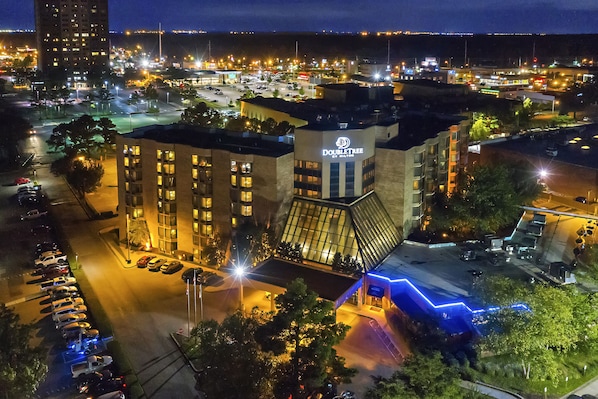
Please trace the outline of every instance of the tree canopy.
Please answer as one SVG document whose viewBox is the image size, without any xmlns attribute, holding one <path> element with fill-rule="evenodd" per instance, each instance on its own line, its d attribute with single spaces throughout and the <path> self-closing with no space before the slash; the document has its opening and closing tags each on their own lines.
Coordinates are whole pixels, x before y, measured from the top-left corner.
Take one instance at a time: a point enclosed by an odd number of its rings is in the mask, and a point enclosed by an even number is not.
<svg viewBox="0 0 598 399">
<path fill-rule="evenodd" d="M 19 323 L 19 316 L 3 304 L 0 304 L 0 398 L 22 398 L 33 397 L 39 385 L 45 378 L 48 368 L 45 362 L 45 350 L 41 348 L 32 348 L 29 344 L 32 332 L 32 326 Z"/>
<path fill-rule="evenodd" d="M 445 365 L 439 352 L 424 355 L 416 353 L 406 359 L 403 365 L 389 378 L 373 377 L 374 385 L 367 390 L 365 395 L 365 399 L 388 399 L 407 398 L 430 399 L 455 399 L 463 397 L 459 384 L 459 375 L 457 370 L 453 367 Z"/>
<path fill-rule="evenodd" d="M 274 387 L 276 397 L 287 397 L 291 394 L 297 398 L 302 392 L 320 388 L 327 379 L 336 383 L 350 382 L 350 378 L 355 375 L 356 371 L 345 367 L 343 358 L 339 357 L 333 347 L 344 339 L 349 327 L 341 323 L 336 323 L 333 303 L 320 300 L 315 292 L 309 290 L 301 278 L 290 283 L 286 292 L 276 298 L 277 313 L 266 323 L 258 329 L 258 341 L 262 343 L 262 348 L 271 351 L 277 355 L 288 353 L 289 361 L 280 361 L 279 366 L 281 371 Z"/>
<path fill-rule="evenodd" d="M 459 190 L 449 197 L 443 195 L 438 198 L 432 210 L 430 230 L 449 230 L 457 232 L 463 235 L 472 235 L 496 231 L 512 223 L 519 216 L 520 210 L 519 206 L 527 203 L 536 198 L 541 188 L 537 183 L 537 178 L 532 172 L 530 168 L 520 164 L 514 164 L 510 166 L 503 164 L 477 166 L 464 176 Z"/>
<path fill-rule="evenodd" d="M 556 381 L 563 377 L 557 362 L 557 355 L 583 348 L 594 349 L 598 341 L 598 309 L 595 305 L 598 298 L 594 293 L 581 293 L 574 288 L 554 287 L 538 283 L 530 285 L 500 275 L 483 279 L 477 286 L 479 296 L 489 305 L 498 306 L 498 309 L 487 314 L 486 332 L 479 343 L 480 349 L 499 355 L 503 355 L 522 366 L 522 373 L 524 377 L 536 380 L 549 379 Z M 518 304 L 525 304 L 526 308 L 513 306 Z"/>
<path fill-rule="evenodd" d="M 74 157 L 79 154 L 83 154 L 87 157 L 94 157 L 96 150 L 108 147 L 114 143 L 117 132 L 114 125 L 111 120 L 107 118 L 102 118 L 96 121 L 91 115 L 84 115 L 79 118 L 68 123 L 62 123 L 53 129 L 51 136 L 47 141 L 49 147 L 57 151 L 63 151 L 66 155 Z"/>
<path fill-rule="evenodd" d="M 336 321 L 332 303 L 318 299 L 317 294 L 309 290 L 302 280 L 298 279 L 289 284 L 286 292 L 276 298 L 277 313 L 263 313 L 255 309 L 245 317 L 240 311 L 228 317 L 221 323 L 211 320 L 200 323 L 192 332 L 189 342 L 187 352 L 191 359 L 198 364 L 201 371 L 197 377 L 197 388 L 206 393 L 208 397 L 245 398 L 259 399 L 268 397 L 287 398 L 291 395 L 296 399 L 306 398 L 309 393 L 322 387 L 325 381 L 334 383 L 349 382 L 356 370 L 345 367 L 345 360 L 337 355 L 333 346 L 341 342 L 349 327 Z"/>
</svg>

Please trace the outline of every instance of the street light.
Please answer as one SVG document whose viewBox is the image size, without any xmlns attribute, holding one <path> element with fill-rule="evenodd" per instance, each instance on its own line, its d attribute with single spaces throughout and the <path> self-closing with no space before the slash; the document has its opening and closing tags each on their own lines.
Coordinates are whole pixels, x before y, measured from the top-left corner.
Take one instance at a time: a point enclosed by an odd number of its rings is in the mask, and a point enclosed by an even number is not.
<svg viewBox="0 0 598 399">
<path fill-rule="evenodd" d="M 119 92 L 119 87 L 117 86 L 115 86 L 116 96 L 117 98 L 119 95 L 118 90 Z"/>
<path fill-rule="evenodd" d="M 129 230 L 129 215 L 127 212 L 126 217 L 126 232 L 127 250 L 127 264 L 129 264 L 131 263 L 130 254 L 130 249 Z"/>
<path fill-rule="evenodd" d="M 243 313 L 244 311 L 244 303 L 243 282 L 243 278 L 246 274 L 246 270 L 244 266 L 239 266 L 235 268 L 234 273 L 236 277 L 239 281 L 239 308 Z"/>
</svg>

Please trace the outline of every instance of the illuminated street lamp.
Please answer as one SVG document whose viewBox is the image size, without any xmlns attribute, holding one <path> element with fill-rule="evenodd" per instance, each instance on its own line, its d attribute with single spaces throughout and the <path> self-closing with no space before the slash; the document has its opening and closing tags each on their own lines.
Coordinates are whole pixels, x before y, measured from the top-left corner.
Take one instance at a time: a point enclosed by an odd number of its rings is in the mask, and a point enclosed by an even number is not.
<svg viewBox="0 0 598 399">
<path fill-rule="evenodd" d="M 244 300 L 243 285 L 243 278 L 246 274 L 246 270 L 244 266 L 239 266 L 235 268 L 234 273 L 236 277 L 239 281 L 239 300 L 240 304 L 239 307 L 242 312 L 244 312 L 244 303 L 243 298 Z"/>
</svg>

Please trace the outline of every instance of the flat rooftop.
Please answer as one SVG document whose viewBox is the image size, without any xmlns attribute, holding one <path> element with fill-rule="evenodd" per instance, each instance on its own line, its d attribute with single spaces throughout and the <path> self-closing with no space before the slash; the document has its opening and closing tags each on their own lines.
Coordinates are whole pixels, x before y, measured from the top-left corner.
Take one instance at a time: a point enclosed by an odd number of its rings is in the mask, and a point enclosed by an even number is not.
<svg viewBox="0 0 598 399">
<path fill-rule="evenodd" d="M 521 261 L 512 256 L 510 262 L 500 266 L 493 266 L 487 260 L 486 255 L 482 249 L 476 251 L 479 257 L 476 261 L 463 261 L 459 258 L 464 246 L 456 246 L 440 248 L 431 248 L 404 243 L 393 251 L 383 263 L 370 274 L 382 276 L 390 280 L 406 279 L 412 284 L 436 306 L 459 302 L 463 302 L 473 309 L 482 309 L 481 303 L 473 296 L 473 288 L 476 281 L 473 271 L 481 271 L 483 276 L 499 274 L 522 279 L 528 277 L 516 264 Z"/>
<path fill-rule="evenodd" d="M 307 266 L 294 263 L 275 258 L 271 258 L 255 269 L 248 273 L 247 278 L 253 280 L 285 288 L 294 280 L 298 278 L 302 278 L 309 289 L 317 293 L 320 298 L 332 301 L 337 301 L 342 295 L 359 281 L 357 278 L 332 273 Z"/>
</svg>

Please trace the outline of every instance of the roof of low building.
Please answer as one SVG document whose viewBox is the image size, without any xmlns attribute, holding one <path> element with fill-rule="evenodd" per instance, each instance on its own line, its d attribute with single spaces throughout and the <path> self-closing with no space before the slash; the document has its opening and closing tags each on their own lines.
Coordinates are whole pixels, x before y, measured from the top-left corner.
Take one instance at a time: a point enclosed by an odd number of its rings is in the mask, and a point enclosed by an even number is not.
<svg viewBox="0 0 598 399">
<path fill-rule="evenodd" d="M 338 300 L 342 295 L 359 281 L 357 278 L 333 273 L 307 266 L 291 262 L 276 258 L 271 258 L 248 273 L 247 278 L 280 287 L 285 288 L 293 281 L 298 278 L 302 278 L 309 289 L 317 293 L 320 298 L 332 301 Z"/>
</svg>

